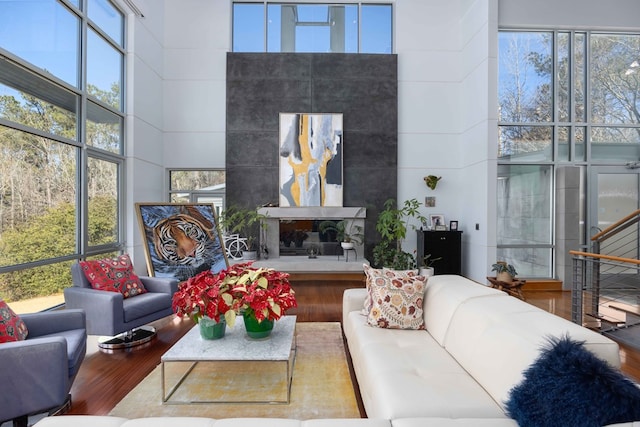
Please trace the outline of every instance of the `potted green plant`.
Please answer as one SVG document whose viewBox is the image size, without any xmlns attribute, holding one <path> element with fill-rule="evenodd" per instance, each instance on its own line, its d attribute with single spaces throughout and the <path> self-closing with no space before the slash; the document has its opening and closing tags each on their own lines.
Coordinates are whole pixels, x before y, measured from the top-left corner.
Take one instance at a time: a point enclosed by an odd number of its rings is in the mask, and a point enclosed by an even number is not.
<svg viewBox="0 0 640 427">
<path fill-rule="evenodd" d="M 375 265 L 401 270 L 415 269 L 417 265 L 414 255 L 403 250 L 402 245 L 407 233 L 408 228 L 417 229 L 422 224 L 426 222 L 426 218 L 419 211 L 420 204 L 416 198 L 405 201 L 401 207 L 397 207 L 394 199 L 387 200 L 384 205 L 384 209 L 378 216 L 376 224 L 376 229 L 380 234 L 382 239 L 374 248 L 373 253 L 374 261 Z"/>
<path fill-rule="evenodd" d="M 319 225 L 319 231 L 323 233 L 331 232 L 335 234 L 336 241 L 341 243 L 341 246 L 346 249 L 351 248 L 355 245 L 361 245 L 364 240 L 363 226 L 358 225 L 352 220 L 344 219 L 339 221 L 328 220 L 322 221 Z"/>
<path fill-rule="evenodd" d="M 257 208 L 253 209 L 249 209 L 234 205 L 226 208 L 219 214 L 219 223 L 222 229 L 228 234 L 237 234 L 246 239 L 246 243 L 248 250 L 243 254 L 243 258 L 248 259 L 253 259 L 257 258 L 258 242 L 258 234 L 259 230 L 263 230 L 267 228 L 266 215 L 259 213 Z"/>
<path fill-rule="evenodd" d="M 514 266 L 504 261 L 499 261 L 492 265 L 492 271 L 496 271 L 496 280 L 504 282 L 511 283 L 516 276 L 517 272 Z"/>
<path fill-rule="evenodd" d="M 438 183 L 442 178 L 443 177 L 438 177 L 434 175 L 428 175 L 423 178 L 426 184 L 431 190 L 435 190 L 436 187 Z"/>
<path fill-rule="evenodd" d="M 435 273 L 434 266 L 433 268 L 434 263 L 442 259 L 442 257 L 432 258 L 432 254 L 427 254 L 422 258 L 419 270 L 420 275 L 427 277 L 432 277 Z"/>
</svg>

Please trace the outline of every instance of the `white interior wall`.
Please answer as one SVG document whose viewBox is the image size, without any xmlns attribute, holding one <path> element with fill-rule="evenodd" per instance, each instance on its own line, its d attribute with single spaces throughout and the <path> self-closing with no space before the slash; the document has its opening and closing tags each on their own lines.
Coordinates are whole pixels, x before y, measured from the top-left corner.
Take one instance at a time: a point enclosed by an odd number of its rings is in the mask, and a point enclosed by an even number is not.
<svg viewBox="0 0 640 427">
<path fill-rule="evenodd" d="M 495 256 L 495 143 L 497 136 L 496 122 L 497 4 L 496 0 L 465 0 L 447 2 L 416 0 L 408 1 L 396 2 L 396 45 L 399 67 L 399 119 L 398 192 L 400 201 L 415 197 L 424 202 L 424 196 L 436 196 L 436 207 L 422 209 L 425 215 L 436 213 L 444 214 L 446 221 L 457 220 L 463 233 L 463 274 L 484 283 L 490 265 Z M 443 176 L 435 191 L 426 188 L 422 177 L 429 174 Z M 416 236 L 412 231 L 405 242 L 405 250 L 412 251 L 416 246 Z"/>
<path fill-rule="evenodd" d="M 479 278 L 487 275 L 487 248 L 493 243 L 487 234 L 496 228 L 487 225 L 487 218 L 495 214 L 495 203 L 490 203 L 496 172 L 490 157 L 495 125 L 495 102 L 490 99 L 496 88 L 487 85 L 488 76 L 495 76 L 495 58 L 489 59 L 494 24 L 489 25 L 490 11 L 495 10 L 495 0 L 404 0 L 395 2 L 396 51 L 398 56 L 398 201 L 415 198 L 423 202 L 426 196 L 436 196 L 436 208 L 423 208 L 423 214 L 437 213 L 445 215 L 446 220 L 459 220 L 465 243 L 465 274 Z M 127 222 L 127 235 L 135 235 L 134 255 L 144 258 L 133 203 L 139 201 L 166 200 L 165 168 L 196 168 L 225 167 L 225 98 L 226 53 L 231 49 L 231 1 L 163 0 L 163 8 L 147 6 L 153 0 L 136 0 L 146 17 L 135 21 L 133 86 L 142 99 L 133 99 L 133 149 L 136 154 L 128 171 L 132 178 L 127 209 L 132 215 Z M 435 191 L 428 189 L 422 179 L 428 173 L 443 177 Z M 405 250 L 415 250 L 416 238 L 412 230 L 407 238 Z M 475 223 L 480 223 L 480 231 L 472 230 Z M 159 50 L 162 62 L 156 61 Z"/>
<path fill-rule="evenodd" d="M 613 1 L 591 0 L 538 0 L 534 1 L 526 0 L 498 0 L 498 19 L 501 27 L 571 29 L 606 29 L 638 31 L 640 11 L 640 2 L 636 0 L 617 0 Z"/>
<path fill-rule="evenodd" d="M 127 21 L 128 29 L 126 85 L 135 89 L 128 92 L 126 103 L 127 120 L 125 129 L 127 142 L 125 155 L 127 159 L 125 175 L 126 196 L 125 207 L 125 220 L 126 250 L 132 257 L 136 270 L 140 274 L 146 274 L 146 264 L 143 243 L 136 215 L 135 202 L 166 200 L 166 192 L 164 188 L 165 170 L 162 146 L 164 122 L 162 111 L 164 100 L 162 87 L 164 50 L 162 45 L 163 39 L 164 17 L 162 10 L 163 0 L 136 0 L 136 3 L 146 16 L 141 19 L 130 13 Z M 126 12 L 130 9 L 123 7 Z"/>
<path fill-rule="evenodd" d="M 435 0 L 403 0 L 395 3 L 396 50 L 398 58 L 398 203 L 402 204 L 404 200 L 416 198 L 424 205 L 424 200 L 427 196 L 436 198 L 436 207 L 422 208 L 423 215 L 443 214 L 446 221 L 459 219 L 459 203 L 460 137 L 461 114 L 460 93 L 461 88 L 460 21 L 459 1 L 442 2 Z M 408 252 L 415 250 L 417 241 L 415 232 L 410 230 L 403 248 Z M 422 178 L 427 175 L 434 175 L 442 177 L 435 190 L 429 189 Z"/>
<path fill-rule="evenodd" d="M 165 101 L 163 107 L 165 168 L 225 168 L 226 53 L 231 50 L 231 1 L 171 0 L 165 0 L 164 61 L 164 76 L 163 89 Z"/>
<path fill-rule="evenodd" d="M 462 39 L 461 67 L 463 75 L 461 86 L 462 125 L 461 136 L 461 166 L 458 189 L 460 194 L 459 201 L 460 223 L 464 231 L 463 238 L 463 270 L 466 276 L 483 283 L 496 256 L 496 188 L 497 91 L 497 0 L 469 0 L 463 12 L 461 25 Z"/>
</svg>

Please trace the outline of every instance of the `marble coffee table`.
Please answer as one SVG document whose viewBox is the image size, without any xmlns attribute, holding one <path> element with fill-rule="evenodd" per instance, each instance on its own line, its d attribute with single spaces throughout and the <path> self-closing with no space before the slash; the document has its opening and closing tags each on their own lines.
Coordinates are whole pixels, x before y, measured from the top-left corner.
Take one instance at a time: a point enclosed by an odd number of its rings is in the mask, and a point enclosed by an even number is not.
<svg viewBox="0 0 640 427">
<path fill-rule="evenodd" d="M 215 340 L 205 340 L 201 338 L 198 325 L 194 327 L 161 357 L 162 395 L 163 404 L 220 403 L 290 403 L 291 385 L 296 353 L 296 336 L 295 332 L 296 316 L 284 316 L 275 323 L 272 333 L 268 338 L 257 340 L 249 338 L 246 333 L 242 317 L 238 315 L 234 328 L 227 328 L 224 338 Z"/>
</svg>

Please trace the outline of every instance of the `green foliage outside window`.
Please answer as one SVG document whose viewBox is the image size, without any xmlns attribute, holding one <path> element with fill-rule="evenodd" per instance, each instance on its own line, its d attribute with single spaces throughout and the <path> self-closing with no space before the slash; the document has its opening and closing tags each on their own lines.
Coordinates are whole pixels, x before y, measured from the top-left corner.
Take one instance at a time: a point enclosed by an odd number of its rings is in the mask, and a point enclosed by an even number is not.
<svg viewBox="0 0 640 427">
<path fill-rule="evenodd" d="M 54 255 L 69 255 L 75 253 L 75 205 L 64 203 L 57 207 L 50 209 L 45 213 L 16 228 L 4 232 L 0 241 L 0 265 L 14 265 L 49 259 Z M 47 266 L 10 272 L 0 275 L 0 296 L 9 301 L 13 301 L 59 293 L 71 284 L 70 262 L 61 262 Z M 106 197 L 96 197 L 90 202 L 94 205 L 90 211 L 95 213 L 89 218 L 91 240 L 99 244 L 112 243 L 113 225 L 112 224 L 116 214 L 116 200 Z"/>
</svg>

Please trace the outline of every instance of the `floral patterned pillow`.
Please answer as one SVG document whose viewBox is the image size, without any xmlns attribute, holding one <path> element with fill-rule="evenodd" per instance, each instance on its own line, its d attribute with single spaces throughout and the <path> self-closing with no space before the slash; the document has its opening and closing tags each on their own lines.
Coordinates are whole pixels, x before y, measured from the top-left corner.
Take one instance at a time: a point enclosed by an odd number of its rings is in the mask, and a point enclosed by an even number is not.
<svg viewBox="0 0 640 427">
<path fill-rule="evenodd" d="M 424 276 L 420 276 L 412 271 L 399 271 L 388 269 L 377 270 L 371 268 L 367 274 L 368 292 L 371 302 L 371 306 L 367 316 L 367 324 L 376 327 L 396 329 L 409 329 L 420 330 L 425 329 L 423 314 L 423 301 L 427 280 Z"/>
<path fill-rule="evenodd" d="M 106 259 L 87 261 L 80 261 L 80 266 L 91 285 L 93 289 L 114 292 L 120 292 L 126 298 L 132 297 L 140 294 L 147 293 L 146 289 L 134 271 L 130 258 L 128 254 L 124 254 L 114 259 Z"/>
<path fill-rule="evenodd" d="M 5 301 L 0 300 L 0 343 L 19 341 L 25 340 L 28 334 L 28 330 L 22 319 L 9 307 Z"/>
<path fill-rule="evenodd" d="M 364 304 L 362 312 L 363 315 L 368 316 L 371 309 L 372 304 L 371 293 L 370 289 L 371 289 L 370 283 L 377 277 L 381 274 L 382 271 L 371 267 L 367 264 L 363 264 L 363 268 L 365 273 L 366 279 L 365 284 L 367 291 L 367 295 L 365 298 Z"/>
</svg>

